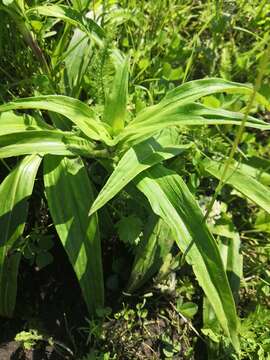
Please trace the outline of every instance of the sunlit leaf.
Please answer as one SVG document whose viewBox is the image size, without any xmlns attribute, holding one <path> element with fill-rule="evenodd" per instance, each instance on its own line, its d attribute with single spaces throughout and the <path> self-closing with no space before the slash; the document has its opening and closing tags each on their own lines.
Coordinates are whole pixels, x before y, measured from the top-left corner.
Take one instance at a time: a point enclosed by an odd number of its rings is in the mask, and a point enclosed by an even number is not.
<svg viewBox="0 0 270 360">
<path fill-rule="evenodd" d="M 238 321 L 234 301 L 221 257 L 215 240 L 209 231 L 204 221 L 203 215 L 199 207 L 181 177 L 175 173 L 159 165 L 146 170 L 136 178 L 137 187 L 143 192 L 149 201 L 154 212 L 164 220 L 168 224 L 177 243 L 183 253 L 191 246 L 186 255 L 187 262 L 191 265 L 198 280 L 214 310 L 218 320 L 226 334 L 229 336 L 236 349 L 239 349 L 238 336 Z"/>
<path fill-rule="evenodd" d="M 71 156 L 76 155 L 83 155 L 87 157 L 93 157 L 95 153 L 94 147 L 90 142 L 85 139 L 68 132 L 55 131 L 49 130 L 29 130 L 31 131 L 18 132 L 0 136 L 0 158 L 5 158 L 29 154 L 38 154 L 42 155 L 46 154 L 63 155 L 67 155 Z"/>
<path fill-rule="evenodd" d="M 0 112 L 18 109 L 36 109 L 52 111 L 67 117 L 72 122 L 86 135 L 90 138 L 96 140 L 103 140 L 104 142 L 109 141 L 109 135 L 103 123 L 102 123 L 96 119 L 93 111 L 84 103 L 79 100 L 70 97 L 58 95 L 47 95 L 45 96 L 32 97 L 23 99 L 18 99 L 8 103 L 0 105 Z"/>
</svg>

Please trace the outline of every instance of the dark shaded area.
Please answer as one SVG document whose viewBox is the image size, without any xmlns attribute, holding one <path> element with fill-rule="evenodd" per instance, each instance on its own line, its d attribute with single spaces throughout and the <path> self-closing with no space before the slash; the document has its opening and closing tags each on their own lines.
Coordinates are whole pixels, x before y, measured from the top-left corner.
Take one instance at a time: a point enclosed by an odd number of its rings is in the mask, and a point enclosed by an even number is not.
<svg viewBox="0 0 270 360">
<path fill-rule="evenodd" d="M 44 360 L 70 359 L 68 352 L 63 347 L 74 350 L 74 343 L 76 334 L 73 335 L 73 329 L 82 326 L 84 319 L 87 314 L 76 279 L 67 257 L 58 239 L 55 239 L 55 246 L 52 254 L 54 258 L 54 262 L 50 265 L 39 271 L 34 267 L 29 265 L 26 261 L 22 261 L 19 270 L 18 288 L 17 305 L 13 319 L 1 319 L 0 326 L 0 360 L 8 359 L 29 360 Z M 64 345 L 60 350 L 62 355 L 58 355 L 57 351 L 53 347 L 49 346 L 47 341 L 42 341 L 35 351 L 24 352 L 14 341 L 15 335 L 24 330 L 27 331 L 30 329 L 35 329 L 44 336 L 44 339 L 52 337 L 55 342 Z M 75 342 L 81 347 L 81 351 L 84 352 L 84 344 L 83 340 L 78 338 Z"/>
</svg>

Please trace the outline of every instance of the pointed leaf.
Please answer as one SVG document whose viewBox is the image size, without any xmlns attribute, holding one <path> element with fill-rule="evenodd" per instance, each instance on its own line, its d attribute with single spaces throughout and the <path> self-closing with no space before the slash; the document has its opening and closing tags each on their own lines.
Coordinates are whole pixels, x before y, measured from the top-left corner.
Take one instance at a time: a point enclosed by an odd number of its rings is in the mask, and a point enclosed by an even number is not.
<svg viewBox="0 0 270 360">
<path fill-rule="evenodd" d="M 209 231 L 204 221 L 203 215 L 195 200 L 180 176 L 160 165 L 157 165 L 139 174 L 135 181 L 139 190 L 143 192 L 148 199 L 152 207 L 153 211 L 165 221 L 171 229 L 174 238 L 182 252 L 186 251 L 193 240 L 193 243 L 186 255 L 186 259 L 192 267 L 200 285 L 203 289 L 211 304 L 222 327 L 231 340 L 237 350 L 239 347 L 237 333 L 238 323 L 234 301 L 220 254 L 215 240 Z"/>
<path fill-rule="evenodd" d="M 194 80 L 183 84 L 168 92 L 164 98 L 161 102 L 164 106 L 173 102 L 178 102 L 178 105 L 195 101 L 205 96 L 217 93 L 221 93 L 226 92 L 226 93 L 243 94 L 249 95 L 253 92 L 253 87 L 247 84 L 244 84 L 233 82 L 218 78 L 206 78 L 204 79 Z M 258 93 L 257 92 L 255 100 L 265 106 L 269 108 L 270 104 L 265 97 Z"/>
<path fill-rule="evenodd" d="M 90 138 L 95 140 L 110 141 L 109 136 L 104 124 L 97 120 L 92 110 L 84 103 L 79 100 L 70 97 L 58 95 L 47 95 L 45 96 L 31 97 L 23 99 L 18 99 L 6 104 L 0 105 L 0 112 L 18 109 L 36 109 L 52 111 L 67 117 L 70 120 L 86 135 Z"/>
<path fill-rule="evenodd" d="M 143 139 L 147 136 L 151 136 L 157 132 L 168 127 L 175 126 L 211 125 L 221 124 L 225 125 L 227 124 L 240 125 L 244 117 L 244 114 L 220 109 L 208 108 L 203 105 L 195 103 L 180 105 L 176 102 L 163 106 L 162 103 L 150 107 L 139 115 L 131 122 L 128 125 L 118 137 L 118 141 L 130 144 L 135 144 Z M 250 116 L 249 115 L 245 126 L 265 130 L 270 130 L 270 124 Z"/>
<path fill-rule="evenodd" d="M 93 213 L 103 206 L 121 190 L 134 178 L 140 173 L 146 169 L 154 165 L 177 155 L 188 149 L 192 145 L 180 145 L 178 146 L 166 144 L 167 136 L 164 142 L 161 138 L 157 140 L 153 138 L 136 145 L 128 150 L 121 159 L 108 180 L 100 192 L 91 209 L 91 213 Z"/>
</svg>

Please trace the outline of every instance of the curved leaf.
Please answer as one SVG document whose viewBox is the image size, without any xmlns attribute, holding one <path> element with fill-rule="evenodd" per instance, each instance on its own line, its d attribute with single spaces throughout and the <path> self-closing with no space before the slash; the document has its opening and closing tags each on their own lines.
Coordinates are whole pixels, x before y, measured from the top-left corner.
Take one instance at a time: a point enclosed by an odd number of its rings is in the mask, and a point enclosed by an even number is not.
<svg viewBox="0 0 270 360">
<path fill-rule="evenodd" d="M 97 213 L 89 217 L 88 213 L 93 201 L 93 192 L 88 175 L 83 163 L 80 158 L 71 159 L 47 155 L 44 160 L 44 176 L 45 190 L 51 215 L 59 237 L 68 255 L 81 287 L 84 299 L 91 314 L 94 314 L 96 308 L 101 308 L 104 304 L 103 276 L 101 254 L 101 248 Z"/>
<path fill-rule="evenodd" d="M 136 143 L 146 136 L 151 136 L 156 132 L 168 127 L 175 126 L 211 125 L 221 124 L 225 125 L 227 124 L 240 125 L 244 117 L 244 114 L 237 112 L 233 112 L 221 109 L 209 108 L 197 103 L 193 103 L 181 105 L 173 103 L 164 107 L 159 104 L 149 108 L 131 122 L 128 125 L 119 136 L 118 141 L 132 143 L 132 144 Z M 248 116 L 246 126 L 266 130 L 270 130 L 270 124 L 250 116 Z"/>
<path fill-rule="evenodd" d="M 24 230 L 26 220 L 28 211 L 28 204 L 27 200 L 32 193 L 35 177 L 41 161 L 39 156 L 33 156 L 25 157 L 11 172 L 0 185 L 0 195 L 1 199 L 0 206 L 0 226 L 1 230 L 0 251 L 0 315 L 11 317 L 16 303 L 17 283 L 17 278 L 18 268 L 21 256 L 16 250 L 16 243 L 22 234 Z"/>
<path fill-rule="evenodd" d="M 44 95 L 46 96 L 31 97 L 22 99 L 18 99 L 8 103 L 0 105 L 0 112 L 18 109 L 36 109 L 52 111 L 67 117 L 70 120 L 86 135 L 90 138 L 96 140 L 101 140 L 105 142 L 110 140 L 108 132 L 103 123 L 97 120 L 92 110 L 84 103 L 79 100 L 70 97 L 58 95 Z"/>
<path fill-rule="evenodd" d="M 206 78 L 204 79 L 194 80 L 183 84 L 168 92 L 164 98 L 160 103 L 164 106 L 173 102 L 178 102 L 178 105 L 195 101 L 205 96 L 216 93 L 222 93 L 224 92 L 229 93 L 244 94 L 249 95 L 253 92 L 253 87 L 247 84 L 243 84 L 229 81 L 219 78 Z M 259 103 L 269 108 L 270 104 L 265 97 L 258 93 L 257 92 L 255 99 Z"/>
<path fill-rule="evenodd" d="M 220 254 L 215 240 L 209 231 L 204 221 L 203 215 L 200 209 L 189 190 L 180 176 L 160 165 L 156 165 L 150 169 L 146 170 L 135 179 L 138 189 L 143 192 L 148 199 L 154 212 L 164 220 L 168 224 L 177 243 L 182 252 L 186 251 L 192 242 L 194 242 L 187 253 L 186 258 L 188 262 L 192 267 L 201 287 L 202 287 L 212 306 L 219 322 L 237 350 L 239 349 L 237 333 L 238 323 L 234 301 Z"/>
<path fill-rule="evenodd" d="M 42 155 L 47 154 L 75 156 L 79 154 L 88 157 L 98 156 L 98 153 L 101 157 L 103 154 L 102 150 L 95 152 L 94 147 L 90 142 L 83 138 L 73 135 L 72 133 L 57 131 L 34 130 L 34 131 L 19 132 L 0 136 L 0 158 L 5 158 L 29 154 L 38 154 Z"/>
</svg>

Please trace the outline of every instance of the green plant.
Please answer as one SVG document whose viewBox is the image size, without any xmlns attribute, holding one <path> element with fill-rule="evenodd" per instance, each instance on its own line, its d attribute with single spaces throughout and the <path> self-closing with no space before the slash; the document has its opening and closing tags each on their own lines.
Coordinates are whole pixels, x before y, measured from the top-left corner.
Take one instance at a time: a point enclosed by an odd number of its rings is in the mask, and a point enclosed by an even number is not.
<svg viewBox="0 0 270 360">
<path fill-rule="evenodd" d="M 23 331 L 17 334 L 15 338 L 15 341 L 21 342 L 22 345 L 25 350 L 30 350 L 34 348 L 37 344 L 39 341 L 43 341 L 44 340 L 43 336 L 39 334 L 37 330 L 33 329 L 28 330 L 30 331 Z"/>
<path fill-rule="evenodd" d="M 62 96 L 46 96 L 27 99 L 21 99 L 0 106 L 0 111 L 28 108 L 54 111 L 66 116 L 77 125 L 81 133 L 75 134 L 47 127 L 45 123 L 37 130 L 28 130 L 26 125 L 23 131 L 12 133 L 11 129 L 0 137 L 2 158 L 29 154 L 22 162 L 21 168 L 16 167 L 1 185 L 1 194 L 7 191 L 7 186 L 14 186 L 13 177 L 19 176 L 18 189 L 26 184 L 21 172 L 25 170 L 25 162 L 35 163 L 32 180 L 43 157 L 45 190 L 50 211 L 60 238 L 65 246 L 78 277 L 90 311 L 103 304 L 103 285 L 101 269 L 101 260 L 96 211 L 132 181 L 140 191 L 144 193 L 155 212 L 171 228 L 173 236 L 179 247 L 184 253 L 192 240 L 194 244 L 187 255 L 187 261 L 191 263 L 200 283 L 209 299 L 221 324 L 236 346 L 237 321 L 230 289 L 228 285 L 218 249 L 209 231 L 203 222 L 203 216 L 193 197 L 179 175 L 157 164 L 190 149 L 191 144 L 178 145 L 179 141 L 174 132 L 159 132 L 167 126 L 226 123 L 239 124 L 243 116 L 239 113 L 208 108 L 192 101 L 214 92 L 235 91 L 247 93 L 253 90 L 249 87 L 215 79 L 200 80 L 185 84 L 169 93 L 161 103 L 143 111 L 125 126 L 128 70 L 125 59 L 118 64 L 111 97 L 107 101 L 104 111 L 107 122 L 100 122 L 86 105 L 77 100 Z M 107 182 L 93 204 L 93 197 L 85 198 L 85 191 L 90 195 L 92 191 L 87 171 L 82 161 L 76 155 L 98 158 L 109 172 L 115 167 Z M 260 193 L 254 193 L 251 186 L 258 183 L 254 178 L 246 178 L 247 189 L 250 198 L 267 210 L 268 206 L 264 195 L 269 191 L 259 184 Z M 8 217 L 14 218 L 15 213 L 26 215 L 16 204 L 29 196 L 34 183 L 20 199 L 14 193 L 14 198 L 6 198 L 9 204 Z M 247 125 L 263 129 L 270 127 L 262 121 L 248 116 Z M 204 160 L 212 166 L 204 166 L 209 172 L 214 165 L 216 174 L 219 170 L 219 163 L 212 160 Z M 238 188 L 238 175 L 234 175 L 229 179 L 232 184 L 245 193 L 246 188 Z M 118 111 L 108 113 L 111 106 L 120 107 Z M 16 117 L 19 124 L 24 126 L 24 117 Z M 257 99 L 267 103 L 262 97 L 257 95 Z M 105 145 L 94 144 L 98 140 Z M 9 233 L 9 221 L 5 229 Z M 79 254 L 81 258 L 80 263 L 76 260 Z M 124 96 L 123 102 L 116 101 Z M 10 248 L 7 241 L 4 248 Z M 29 155 L 38 152 L 39 155 Z M 80 238 L 81 245 L 77 244 Z M 22 231 L 21 225 L 18 231 Z"/>
<path fill-rule="evenodd" d="M 127 290 L 133 292 L 155 273 L 163 263 L 175 242 L 193 270 L 222 328 L 238 351 L 238 322 L 233 295 L 226 272 L 228 268 L 223 259 L 217 244 L 206 223 L 202 212 L 179 169 L 171 168 L 169 160 L 191 156 L 202 173 L 223 179 L 225 158 L 214 153 L 205 154 L 189 136 L 190 128 L 209 125 L 244 125 L 261 130 L 270 130 L 269 124 L 246 114 L 225 110 L 219 106 L 215 108 L 201 103 L 199 99 L 221 93 L 240 94 L 243 104 L 249 94 L 254 93 L 256 104 L 269 108 L 269 102 L 261 95 L 254 92 L 252 87 L 215 78 L 191 81 L 169 91 L 161 101 L 137 112 L 136 107 L 129 103 L 128 91 L 129 59 L 115 49 L 108 48 L 106 53 L 114 69 L 113 81 L 104 88 L 105 106 L 90 106 L 78 99 L 86 71 L 89 52 L 94 44 L 104 48 L 104 31 L 93 21 L 88 21 L 74 9 L 70 10 L 63 5 L 44 5 L 19 11 L 13 6 L 2 7 L 18 21 L 28 25 L 29 18 L 34 19 L 45 16 L 65 20 L 67 24 L 61 37 L 51 56 L 51 62 L 45 66 L 43 57 L 37 56 L 41 64 L 42 74 L 49 81 L 41 86 L 42 95 L 25 98 L 14 99 L 0 106 L 6 121 L 0 123 L 0 158 L 6 159 L 24 156 L 0 185 L 0 195 L 4 199 L 0 206 L 1 224 L 4 236 L 0 251 L 0 311 L 2 315 L 11 316 L 15 306 L 18 266 L 22 255 L 18 250 L 22 245 L 22 236 L 28 212 L 27 201 L 32 193 L 39 166 L 43 160 L 44 189 L 53 223 L 75 271 L 89 312 L 93 314 L 104 305 L 103 274 L 99 223 L 103 215 L 98 211 L 117 195 L 140 203 L 141 210 L 147 220 L 135 251 L 135 259 Z M 254 166 L 230 161 L 226 166 L 226 182 L 269 213 L 269 190 L 257 177 Z M 93 163 L 103 169 L 107 181 L 97 185 L 91 172 Z M 72 24 L 81 30 L 75 45 L 69 40 Z M 63 52 L 67 67 L 64 75 L 61 71 L 60 64 L 63 59 Z M 76 61 L 78 48 L 83 54 L 81 61 Z M 16 114 L 14 110 L 29 110 L 30 113 Z M 239 277 L 238 269 L 228 269 Z M 49 93 L 62 93 L 73 96 L 53 95 Z M 97 188 L 103 185 L 96 198 Z M 80 68 L 83 74 L 77 77 Z M 143 70 L 146 63 L 140 63 Z M 126 237 L 122 230 L 120 236 Z M 32 37 L 29 45 L 33 46 Z M 112 208 L 106 206 L 107 212 Z"/>
</svg>

